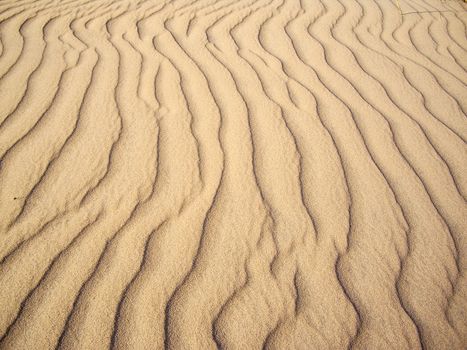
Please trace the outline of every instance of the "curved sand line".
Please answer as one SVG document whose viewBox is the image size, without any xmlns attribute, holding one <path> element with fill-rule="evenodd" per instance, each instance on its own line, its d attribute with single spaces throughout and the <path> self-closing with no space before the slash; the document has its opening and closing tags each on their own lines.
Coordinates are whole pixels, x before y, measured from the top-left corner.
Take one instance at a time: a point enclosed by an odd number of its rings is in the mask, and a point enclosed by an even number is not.
<svg viewBox="0 0 467 350">
<path fill-rule="evenodd" d="M 467 345 L 467 121 L 467 5 L 461 1 L 413 0 L 390 1 L 376 0 L 138 0 L 3 0 L 0 5 L 0 349 L 213 349 L 464 349 Z"/>
</svg>

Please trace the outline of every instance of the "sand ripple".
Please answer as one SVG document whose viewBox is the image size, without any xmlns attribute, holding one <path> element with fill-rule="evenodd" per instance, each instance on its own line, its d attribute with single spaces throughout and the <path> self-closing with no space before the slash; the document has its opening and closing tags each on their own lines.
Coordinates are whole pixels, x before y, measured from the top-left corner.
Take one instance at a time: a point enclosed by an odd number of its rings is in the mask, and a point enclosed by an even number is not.
<svg viewBox="0 0 467 350">
<path fill-rule="evenodd" d="M 467 5 L 460 1 L 412 0 L 0 0 L 0 349 L 109 349 L 464 349 L 467 345 L 467 36 Z"/>
</svg>

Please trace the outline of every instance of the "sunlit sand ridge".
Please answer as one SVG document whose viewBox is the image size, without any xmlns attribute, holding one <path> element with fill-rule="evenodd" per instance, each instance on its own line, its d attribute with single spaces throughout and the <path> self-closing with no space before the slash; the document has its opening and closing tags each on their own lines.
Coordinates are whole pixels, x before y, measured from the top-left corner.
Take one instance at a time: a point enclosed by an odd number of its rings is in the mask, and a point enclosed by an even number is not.
<svg viewBox="0 0 467 350">
<path fill-rule="evenodd" d="M 0 349 L 437 349 L 465 349 L 467 345 L 467 33 L 467 4 L 461 1 L 411 0 L 0 0 Z"/>
</svg>

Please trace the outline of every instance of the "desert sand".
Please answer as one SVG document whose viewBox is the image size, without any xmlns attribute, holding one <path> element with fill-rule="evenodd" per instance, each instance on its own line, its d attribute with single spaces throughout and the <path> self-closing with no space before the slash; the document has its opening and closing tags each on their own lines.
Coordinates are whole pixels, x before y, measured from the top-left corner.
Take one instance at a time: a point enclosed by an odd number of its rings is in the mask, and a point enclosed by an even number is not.
<svg viewBox="0 0 467 350">
<path fill-rule="evenodd" d="M 417 0 L 0 0 L 0 349 L 467 349 L 467 4 L 461 1 Z"/>
</svg>

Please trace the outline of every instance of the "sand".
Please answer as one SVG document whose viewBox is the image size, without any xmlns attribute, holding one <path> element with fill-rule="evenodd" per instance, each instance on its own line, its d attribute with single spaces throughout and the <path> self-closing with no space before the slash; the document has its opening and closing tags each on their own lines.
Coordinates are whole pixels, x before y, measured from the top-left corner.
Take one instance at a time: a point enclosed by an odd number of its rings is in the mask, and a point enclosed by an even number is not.
<svg viewBox="0 0 467 350">
<path fill-rule="evenodd" d="M 411 0 L 0 0 L 0 349 L 463 349 L 467 348 L 467 4 L 461 1 Z"/>
</svg>

